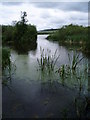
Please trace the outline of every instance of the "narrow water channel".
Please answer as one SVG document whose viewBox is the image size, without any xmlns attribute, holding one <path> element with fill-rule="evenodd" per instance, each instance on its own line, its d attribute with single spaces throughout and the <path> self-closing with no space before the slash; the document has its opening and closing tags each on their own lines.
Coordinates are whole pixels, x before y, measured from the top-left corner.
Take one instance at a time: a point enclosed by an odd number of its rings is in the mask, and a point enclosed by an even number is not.
<svg viewBox="0 0 90 120">
<path fill-rule="evenodd" d="M 67 77 L 65 80 L 60 79 L 60 76 L 56 73 L 49 76 L 46 73 L 43 77 L 38 69 L 38 66 L 37 57 L 39 60 L 41 55 L 40 48 L 43 48 L 47 55 L 47 50 L 49 50 L 52 52 L 49 54 L 53 55 L 57 49 L 56 56 L 60 56 L 56 64 L 56 71 L 61 65 L 66 64 L 70 64 L 68 53 L 71 57 L 73 54 L 73 50 L 67 48 L 58 44 L 58 42 L 54 42 L 46 40 L 47 35 L 38 35 L 37 42 L 37 46 L 36 50 L 32 51 L 30 51 L 25 55 L 21 55 L 16 52 L 17 51 L 11 50 L 11 58 L 12 62 L 14 62 L 16 66 L 16 70 L 15 70 L 10 83 L 9 82 L 10 90 L 6 87 L 3 88 L 3 116 L 6 117 L 22 117 L 46 117 L 44 116 L 51 117 L 59 117 L 61 114 L 61 109 L 63 109 L 68 106 L 70 107 L 71 103 L 71 102 L 77 93 L 81 84 L 82 84 L 82 92 L 83 94 L 87 94 L 88 88 L 88 75 L 87 71 L 88 63 L 88 59 L 82 52 L 78 51 L 77 50 L 77 54 L 80 54 L 80 57 L 84 57 L 84 59 L 79 63 L 79 67 L 77 75 Z M 45 81 L 53 80 L 53 84 L 49 84 L 49 82 L 45 82 Z M 44 84 L 42 84 L 43 82 L 44 80 Z M 72 113 L 74 112 L 73 110 Z"/>
<path fill-rule="evenodd" d="M 38 67 L 37 57 L 39 59 L 41 55 L 41 53 L 40 48 L 44 49 L 47 55 L 47 50 L 51 50 L 51 55 L 54 55 L 55 51 L 57 50 L 56 56 L 59 56 L 59 58 L 56 64 L 56 67 L 57 65 L 56 71 L 58 67 L 59 67 L 64 64 L 70 64 L 68 55 L 69 53 L 71 57 L 73 53 L 73 50 L 68 49 L 63 46 L 60 46 L 58 43 L 49 41 L 45 39 L 48 36 L 46 35 L 38 35 L 37 44 L 37 49 L 34 51 L 29 51 L 27 55 L 19 55 L 14 51 L 11 52 L 11 58 L 13 62 L 14 60 L 16 65 L 16 69 L 15 76 L 19 79 L 23 79 L 21 78 L 25 79 L 26 82 L 29 82 L 33 80 L 38 80 L 42 79 L 40 77 L 41 76 L 39 71 L 37 71 Z M 77 54 L 80 54 L 80 57 L 83 57 L 84 56 L 84 58 L 80 63 L 80 71 L 78 71 L 79 73 L 78 72 L 78 77 L 83 77 L 83 80 L 82 83 L 83 81 L 86 88 L 88 84 L 88 74 L 83 71 L 84 68 L 85 70 L 88 66 L 88 58 L 86 58 L 82 53 L 78 51 Z M 72 78 L 72 82 L 69 78 L 69 80 L 66 80 L 67 84 L 71 82 L 72 85 L 77 84 L 74 82 L 79 82 L 74 80 L 76 79 Z M 58 76 L 54 74 L 51 79 L 59 79 L 59 76 Z M 43 79 L 48 79 L 46 74 L 46 76 Z"/>
</svg>

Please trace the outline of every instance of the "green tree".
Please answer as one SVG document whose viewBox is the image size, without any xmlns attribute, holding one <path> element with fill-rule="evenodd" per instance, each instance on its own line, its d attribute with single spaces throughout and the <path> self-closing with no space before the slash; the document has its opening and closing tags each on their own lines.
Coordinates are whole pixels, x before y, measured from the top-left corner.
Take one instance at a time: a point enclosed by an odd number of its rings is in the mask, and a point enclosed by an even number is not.
<svg viewBox="0 0 90 120">
<path fill-rule="evenodd" d="M 28 21 L 26 17 L 27 17 L 27 13 L 25 12 L 21 12 L 21 20 L 17 22 L 15 28 L 16 28 L 15 31 L 15 48 L 20 51 L 23 52 L 29 51 L 27 50 L 33 47 L 32 46 L 32 45 L 36 46 L 37 32 L 36 27 L 32 25 L 28 25 L 27 22 Z"/>
<path fill-rule="evenodd" d="M 27 13 L 25 12 L 21 12 L 21 21 L 23 25 L 27 25 L 25 24 L 29 21 L 25 18 L 27 17 Z"/>
</svg>

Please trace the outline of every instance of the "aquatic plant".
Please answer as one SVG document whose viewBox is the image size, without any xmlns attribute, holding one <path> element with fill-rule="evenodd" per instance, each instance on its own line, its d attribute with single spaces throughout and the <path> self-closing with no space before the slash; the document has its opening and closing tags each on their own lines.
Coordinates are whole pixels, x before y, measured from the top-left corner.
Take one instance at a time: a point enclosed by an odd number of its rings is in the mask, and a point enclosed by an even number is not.
<svg viewBox="0 0 90 120">
<path fill-rule="evenodd" d="M 54 71 L 55 66 L 60 55 L 58 56 L 56 56 L 57 50 L 55 51 L 54 55 L 51 55 L 51 51 L 47 49 L 47 53 L 46 55 L 45 50 L 40 47 L 41 55 L 39 60 L 37 57 L 37 61 L 39 66 L 39 70 L 44 71 L 48 71 L 50 73 L 52 71 Z"/>
<path fill-rule="evenodd" d="M 61 83 L 63 84 L 61 85 L 65 85 L 65 83 L 68 84 L 68 79 L 70 83 L 70 80 L 71 82 L 73 78 L 75 82 L 73 83 L 72 83 L 76 89 L 76 86 L 80 93 L 84 87 L 84 83 L 83 85 L 84 80 L 82 72 L 82 70 L 80 70 L 80 68 L 79 64 L 82 60 L 84 57 L 79 57 L 81 56 L 74 51 L 73 54 L 68 54 L 69 62 L 71 63 L 67 64 L 64 64 L 59 67 L 58 70 L 55 71 L 59 74 Z"/>
<path fill-rule="evenodd" d="M 68 58 L 70 62 L 69 64 L 63 64 L 59 66 L 61 67 L 57 66 L 57 61 L 59 57 L 59 56 L 56 55 L 57 53 L 57 49 L 54 54 L 54 55 L 51 55 L 51 51 L 49 50 L 45 51 L 44 49 L 40 48 L 41 55 L 40 56 L 40 60 L 39 58 L 37 59 L 38 65 L 38 70 L 41 71 L 40 76 L 40 80 L 44 80 L 42 82 L 44 83 L 49 82 L 51 82 L 49 83 L 53 85 L 54 81 L 56 81 L 60 83 L 64 86 L 64 85 L 68 86 L 67 85 L 72 88 L 72 87 L 77 88 L 77 89 L 81 95 L 81 92 L 83 92 L 85 86 L 84 82 L 85 84 L 84 79 L 85 81 L 84 75 L 85 77 L 84 73 L 84 68 L 82 69 L 81 67 L 80 69 L 80 64 L 79 64 L 83 59 L 85 57 L 81 57 L 80 54 L 76 53 L 76 51 L 73 52 L 73 54 L 68 54 Z M 83 71 L 83 75 L 82 73 Z"/>
<path fill-rule="evenodd" d="M 68 56 L 69 60 L 71 64 L 72 65 L 70 65 L 72 70 L 76 70 L 76 68 L 80 62 L 81 62 L 84 57 L 80 58 L 80 54 L 77 54 L 75 50 L 72 57 L 71 57 L 69 53 Z"/>
<path fill-rule="evenodd" d="M 77 116 L 77 117 L 81 119 L 81 118 L 85 117 L 86 114 L 85 113 L 86 106 L 85 99 L 81 96 L 80 95 L 74 98 L 74 103 Z"/>
<path fill-rule="evenodd" d="M 81 62 L 84 57 L 83 57 L 79 59 L 80 55 L 78 53 L 77 55 L 75 51 L 73 54 L 73 55 L 72 57 L 69 53 L 68 56 L 70 64 L 69 65 L 65 64 L 67 65 L 64 64 L 60 66 L 60 68 L 55 72 L 57 72 L 61 75 L 59 76 L 64 78 L 65 77 L 67 77 L 67 75 L 71 75 L 72 71 L 73 70 L 74 70 L 73 73 L 76 69 L 76 68 L 80 62 Z"/>
<path fill-rule="evenodd" d="M 68 119 L 68 112 L 69 112 L 68 108 L 64 108 L 61 112 L 62 113 L 62 117 L 64 120 Z"/>
<path fill-rule="evenodd" d="M 56 74 L 57 72 L 59 74 L 62 85 L 64 86 L 65 79 L 69 76 L 67 75 L 70 75 L 70 70 L 71 72 L 70 67 L 69 65 L 64 65 L 64 64 L 60 66 L 58 70 L 56 70 Z"/>
<path fill-rule="evenodd" d="M 63 65 L 65 64 L 61 65 L 60 68 L 55 72 L 58 72 L 59 73 L 61 78 L 68 77 L 66 76 L 70 74 L 70 66 L 68 65 Z"/>
<path fill-rule="evenodd" d="M 86 113 L 90 108 L 90 99 L 89 95 L 87 96 L 85 96 L 85 107 Z"/>
<path fill-rule="evenodd" d="M 5 48 L 3 48 L 2 51 L 2 71 L 4 71 L 7 67 L 10 71 L 11 64 L 10 57 L 10 50 Z"/>
<path fill-rule="evenodd" d="M 3 85 L 7 85 L 8 81 L 10 80 L 11 82 L 11 77 L 15 72 L 16 68 L 15 63 L 12 63 L 10 57 L 11 57 L 10 53 L 10 49 L 8 48 L 3 48 L 2 51 L 2 83 Z"/>
</svg>

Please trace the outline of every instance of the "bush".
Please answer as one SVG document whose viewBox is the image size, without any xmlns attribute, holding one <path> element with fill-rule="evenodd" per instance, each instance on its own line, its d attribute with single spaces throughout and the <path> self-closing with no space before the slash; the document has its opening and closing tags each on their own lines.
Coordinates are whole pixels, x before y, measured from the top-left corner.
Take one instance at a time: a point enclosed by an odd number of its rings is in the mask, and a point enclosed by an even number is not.
<svg viewBox="0 0 90 120">
<path fill-rule="evenodd" d="M 13 26 L 6 25 L 8 26 L 2 26 L 2 42 L 3 46 L 8 45 L 10 45 L 14 47 L 15 49 L 16 50 L 20 53 L 25 53 L 29 50 L 34 49 L 36 49 L 37 43 L 36 44 L 37 36 L 37 31 L 35 26 L 33 25 L 27 24 L 27 18 L 26 20 L 27 14 L 26 12 L 21 12 L 21 20 L 17 22 L 16 23 L 15 21 Z"/>
<path fill-rule="evenodd" d="M 33 25 L 27 25 L 25 21 L 27 21 L 25 19 L 26 15 L 25 17 L 23 12 L 23 16 L 20 18 L 24 17 L 23 18 L 23 20 L 21 19 L 22 20 L 18 22 L 17 22 L 15 27 L 14 44 L 15 47 L 18 51 L 23 53 L 27 51 L 36 47 L 37 45 L 36 41 L 37 39 L 37 31 L 35 26 Z"/>
<path fill-rule="evenodd" d="M 13 42 L 14 36 L 14 31 L 15 27 L 13 26 L 4 26 L 3 24 L 2 29 L 2 44 L 3 46 L 8 45 L 9 45 L 12 40 Z"/>
<path fill-rule="evenodd" d="M 52 40 L 59 41 L 59 43 L 64 43 L 65 45 L 68 44 L 72 44 L 70 43 L 75 44 L 81 45 L 82 43 L 82 47 L 83 51 L 88 52 L 90 53 L 90 39 L 89 41 L 90 35 L 89 36 L 90 31 L 90 27 L 86 27 L 75 25 L 69 24 L 71 25 L 65 26 L 64 26 L 58 30 L 59 31 L 52 33 L 54 34 L 50 34 L 47 38 L 47 39 Z"/>
<path fill-rule="evenodd" d="M 79 44 L 80 41 L 85 42 L 89 41 L 88 40 L 88 27 L 78 26 L 79 25 L 74 25 L 70 24 L 72 25 L 64 26 L 61 28 L 56 32 L 55 31 L 52 35 L 48 35 L 50 36 L 46 39 L 58 40 L 56 41 L 63 42 L 67 41 L 70 42 L 68 41 L 78 42 Z"/>
</svg>

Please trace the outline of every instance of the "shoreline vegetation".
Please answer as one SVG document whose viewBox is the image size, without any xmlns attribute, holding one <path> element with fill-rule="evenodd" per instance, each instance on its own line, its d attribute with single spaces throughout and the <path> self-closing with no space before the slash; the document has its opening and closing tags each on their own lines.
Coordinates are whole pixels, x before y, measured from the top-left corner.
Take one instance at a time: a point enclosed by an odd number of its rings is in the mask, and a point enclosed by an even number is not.
<svg viewBox="0 0 90 120">
<path fill-rule="evenodd" d="M 81 46 L 79 50 L 80 50 L 85 53 L 90 54 L 90 46 L 89 35 L 89 31 L 90 27 L 85 27 L 77 25 L 69 24 L 71 25 L 67 25 L 66 27 L 66 25 L 59 29 L 55 32 L 54 32 L 48 36 L 47 37 L 46 39 L 48 40 L 57 41 L 60 43 L 58 44 L 67 45 L 77 45 Z"/>
<path fill-rule="evenodd" d="M 28 21 L 26 17 L 27 17 L 27 13 L 25 12 L 21 12 L 21 20 L 19 21 L 15 21 L 14 20 L 13 25 L 2 25 L 2 72 L 3 80 L 2 82 L 5 86 L 9 80 L 7 79 L 10 78 L 11 80 L 11 74 L 13 74 L 11 69 L 13 69 L 14 72 L 16 68 L 15 67 L 14 63 L 12 63 L 10 58 L 11 56 L 11 52 L 10 48 L 11 48 L 18 52 L 18 54 L 27 54 L 29 50 L 35 50 L 37 47 L 37 31 L 36 26 L 29 24 L 27 24 Z"/>
<path fill-rule="evenodd" d="M 28 21 L 26 17 L 27 17 L 27 13 L 25 12 L 21 12 L 21 20 L 19 21 L 13 21 L 13 25 L 2 25 L 2 44 L 3 48 L 5 46 L 9 46 L 15 49 L 18 53 L 22 54 L 26 53 L 30 50 L 35 50 L 37 46 L 37 31 L 36 26 L 29 24 L 27 24 Z"/>
</svg>

